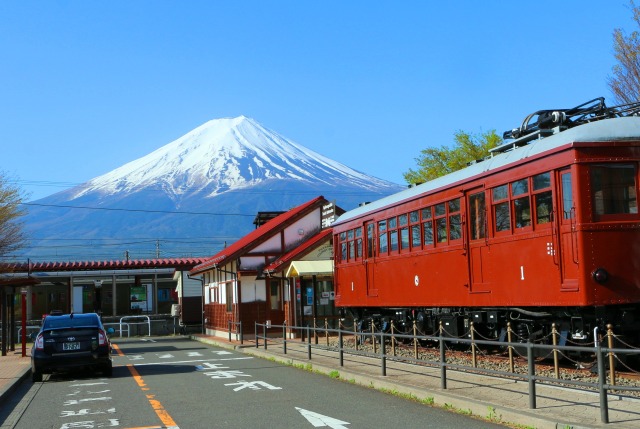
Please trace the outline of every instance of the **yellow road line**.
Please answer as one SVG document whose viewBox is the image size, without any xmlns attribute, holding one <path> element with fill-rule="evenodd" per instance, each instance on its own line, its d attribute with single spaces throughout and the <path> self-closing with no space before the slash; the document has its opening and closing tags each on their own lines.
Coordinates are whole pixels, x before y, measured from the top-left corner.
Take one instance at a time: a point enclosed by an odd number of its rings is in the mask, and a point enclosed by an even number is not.
<svg viewBox="0 0 640 429">
<path fill-rule="evenodd" d="M 146 396 L 150 404 L 163 424 L 164 428 L 171 429 L 180 429 L 167 411 L 158 400 L 155 399 L 155 395 L 146 394 Z M 132 364 L 128 364 L 126 365 L 134 379 L 143 392 L 149 391 L 149 389 L 141 376 Z M 116 344 L 112 344 L 112 346 L 119 356 L 125 356 L 125 355 Z M 154 429 L 159 427 L 157 426 L 144 426 L 146 427 L 129 428 L 132 429 Z"/>
</svg>

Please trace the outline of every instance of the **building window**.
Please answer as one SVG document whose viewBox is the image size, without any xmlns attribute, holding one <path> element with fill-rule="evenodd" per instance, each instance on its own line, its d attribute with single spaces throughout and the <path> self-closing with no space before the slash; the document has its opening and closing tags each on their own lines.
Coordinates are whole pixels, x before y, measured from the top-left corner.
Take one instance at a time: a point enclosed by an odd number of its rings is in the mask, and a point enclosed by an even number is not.
<svg viewBox="0 0 640 429">
<path fill-rule="evenodd" d="M 270 310 L 281 310 L 282 308 L 281 289 L 279 280 L 272 279 L 270 282 Z"/>
</svg>

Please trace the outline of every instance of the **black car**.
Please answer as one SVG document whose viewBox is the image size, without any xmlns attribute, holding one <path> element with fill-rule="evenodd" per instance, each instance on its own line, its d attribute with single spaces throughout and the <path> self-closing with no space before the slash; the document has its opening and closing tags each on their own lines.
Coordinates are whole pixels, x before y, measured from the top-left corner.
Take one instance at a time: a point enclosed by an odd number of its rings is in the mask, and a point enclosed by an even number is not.
<svg viewBox="0 0 640 429">
<path fill-rule="evenodd" d="M 86 368 L 102 371 L 106 376 L 112 376 L 112 367 L 111 344 L 98 314 L 94 313 L 76 314 L 71 313 L 63 315 L 48 315 L 44 318 L 42 326 L 35 340 L 31 355 L 32 381 L 37 382 L 42 381 L 42 374 L 57 372 L 66 372 Z"/>
</svg>

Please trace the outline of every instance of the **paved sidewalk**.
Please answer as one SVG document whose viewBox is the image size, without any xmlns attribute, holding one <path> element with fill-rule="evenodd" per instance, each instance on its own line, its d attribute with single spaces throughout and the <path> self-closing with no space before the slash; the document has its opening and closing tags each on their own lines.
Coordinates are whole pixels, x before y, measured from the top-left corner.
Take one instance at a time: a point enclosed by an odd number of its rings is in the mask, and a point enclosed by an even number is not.
<svg viewBox="0 0 640 429">
<path fill-rule="evenodd" d="M 4 401 L 13 391 L 21 381 L 30 375 L 30 350 L 28 347 L 26 357 L 22 357 L 22 352 L 21 345 L 16 345 L 16 351 L 7 351 L 7 356 L 0 356 L 0 407 Z"/>
<path fill-rule="evenodd" d="M 608 424 L 601 423 L 600 399 L 597 394 L 536 383 L 536 409 L 529 409 L 528 383 L 459 372 L 448 369 L 447 374 L 447 389 L 441 389 L 440 369 L 421 367 L 387 360 L 386 376 L 382 375 L 379 359 L 344 354 L 344 367 L 340 366 L 337 352 L 312 348 L 312 359 L 308 360 L 307 345 L 297 340 L 287 341 L 287 354 L 284 354 L 281 340 L 268 343 L 268 348 L 255 348 L 255 342 L 245 342 L 245 346 L 216 337 L 196 335 L 191 337 L 203 342 L 224 347 L 234 348 L 247 354 L 308 368 L 309 363 L 312 370 L 327 374 L 337 371 L 342 380 L 403 395 L 411 395 L 420 400 L 429 399 L 436 406 L 452 409 L 465 413 L 524 428 L 549 429 L 614 428 L 640 429 L 640 400 L 612 394 L 608 395 Z"/>
</svg>

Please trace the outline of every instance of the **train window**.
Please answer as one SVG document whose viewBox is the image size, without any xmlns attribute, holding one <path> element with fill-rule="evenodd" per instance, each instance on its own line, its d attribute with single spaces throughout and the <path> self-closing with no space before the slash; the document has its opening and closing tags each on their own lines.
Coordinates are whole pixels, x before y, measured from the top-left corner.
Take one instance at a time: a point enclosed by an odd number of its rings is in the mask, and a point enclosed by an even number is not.
<svg viewBox="0 0 640 429">
<path fill-rule="evenodd" d="M 461 238 L 461 216 L 459 212 L 460 210 L 460 198 L 448 201 L 449 219 L 449 240 L 452 241 L 457 240 Z"/>
<path fill-rule="evenodd" d="M 471 240 L 476 240 L 485 238 L 486 234 L 486 221 L 485 198 L 484 192 L 480 192 L 469 196 L 470 225 L 471 231 Z"/>
<path fill-rule="evenodd" d="M 420 226 L 418 225 L 415 225 L 411 226 L 411 232 L 412 242 L 411 244 L 413 248 L 420 248 L 421 244 Z"/>
<path fill-rule="evenodd" d="M 355 254 L 355 241 L 349 241 L 348 246 L 349 244 L 349 249 L 348 258 L 350 259 L 354 259 L 356 255 Z"/>
<path fill-rule="evenodd" d="M 545 224 L 551 222 L 552 204 L 552 191 L 546 191 L 534 195 L 536 215 L 536 225 Z"/>
<path fill-rule="evenodd" d="M 362 238 L 358 238 L 356 241 L 356 258 L 361 258 L 363 254 L 362 249 Z"/>
<path fill-rule="evenodd" d="M 433 226 L 432 215 L 432 207 L 422 208 L 421 214 L 422 212 L 423 228 L 423 244 L 426 246 L 433 246 L 434 242 Z"/>
<path fill-rule="evenodd" d="M 419 221 L 419 212 L 417 211 L 412 211 L 409 215 L 409 219 L 411 223 L 414 223 Z"/>
<path fill-rule="evenodd" d="M 347 233 L 347 239 L 349 240 L 353 240 L 354 235 L 354 231 L 353 230 L 349 230 Z"/>
<path fill-rule="evenodd" d="M 346 232 L 342 232 L 340 235 L 340 241 L 342 241 L 346 240 Z"/>
<path fill-rule="evenodd" d="M 529 196 L 526 197 L 515 199 L 513 204 L 514 208 L 515 226 L 517 228 L 523 228 L 531 225 L 531 216 Z"/>
<path fill-rule="evenodd" d="M 387 228 L 387 221 L 383 220 L 378 222 L 379 238 L 379 255 L 386 254 L 388 251 L 388 237 L 386 232 Z"/>
<path fill-rule="evenodd" d="M 508 198 L 508 190 L 507 185 L 503 185 L 497 187 L 493 189 L 492 193 L 493 197 L 493 202 L 497 202 L 505 199 Z"/>
<path fill-rule="evenodd" d="M 424 220 L 431 219 L 432 217 L 432 209 L 433 208 L 430 207 L 422 209 L 422 219 Z"/>
<path fill-rule="evenodd" d="M 398 232 L 397 230 L 393 230 L 389 232 L 389 243 L 390 251 L 397 251 L 398 249 Z"/>
<path fill-rule="evenodd" d="M 375 226 L 372 222 L 367 225 L 367 257 L 370 258 L 374 256 L 375 248 Z"/>
<path fill-rule="evenodd" d="M 492 190 L 493 210 L 495 228 L 495 232 L 510 231 L 511 227 L 510 212 L 510 207 L 508 199 L 508 189 L 507 185 L 503 185 L 497 187 Z"/>
<path fill-rule="evenodd" d="M 570 172 L 566 172 L 561 174 L 562 191 L 563 219 L 572 219 L 574 216 L 574 207 L 572 193 L 572 178 Z"/>
<path fill-rule="evenodd" d="M 446 243 L 447 241 L 447 222 L 445 217 L 437 219 L 436 218 L 437 237 L 438 243 Z"/>
<path fill-rule="evenodd" d="M 529 193 L 528 192 L 528 181 L 527 179 L 523 179 L 512 183 L 511 188 L 512 196 L 517 196 L 521 195 Z"/>
<path fill-rule="evenodd" d="M 399 226 L 406 226 L 408 223 L 408 216 L 407 214 L 403 214 L 398 217 L 398 220 Z"/>
<path fill-rule="evenodd" d="M 347 258 L 347 244 L 348 243 L 344 242 L 342 243 L 341 244 L 341 258 L 344 262 Z"/>
<path fill-rule="evenodd" d="M 400 230 L 400 243 L 401 249 L 409 249 L 409 229 L 406 227 Z"/>
<path fill-rule="evenodd" d="M 551 187 L 551 176 L 550 172 L 546 172 L 535 176 L 533 178 L 533 190 L 536 191 L 545 189 Z"/>
<path fill-rule="evenodd" d="M 594 209 L 596 215 L 629 214 L 638 214 L 636 183 L 636 167 L 632 164 L 609 164 L 605 165 L 595 166 L 591 168 L 591 178 L 593 191 Z"/>
<path fill-rule="evenodd" d="M 442 204 L 437 204 L 435 207 L 435 215 L 436 217 L 445 215 L 446 213 L 446 207 L 444 203 L 440 203 Z"/>
</svg>

